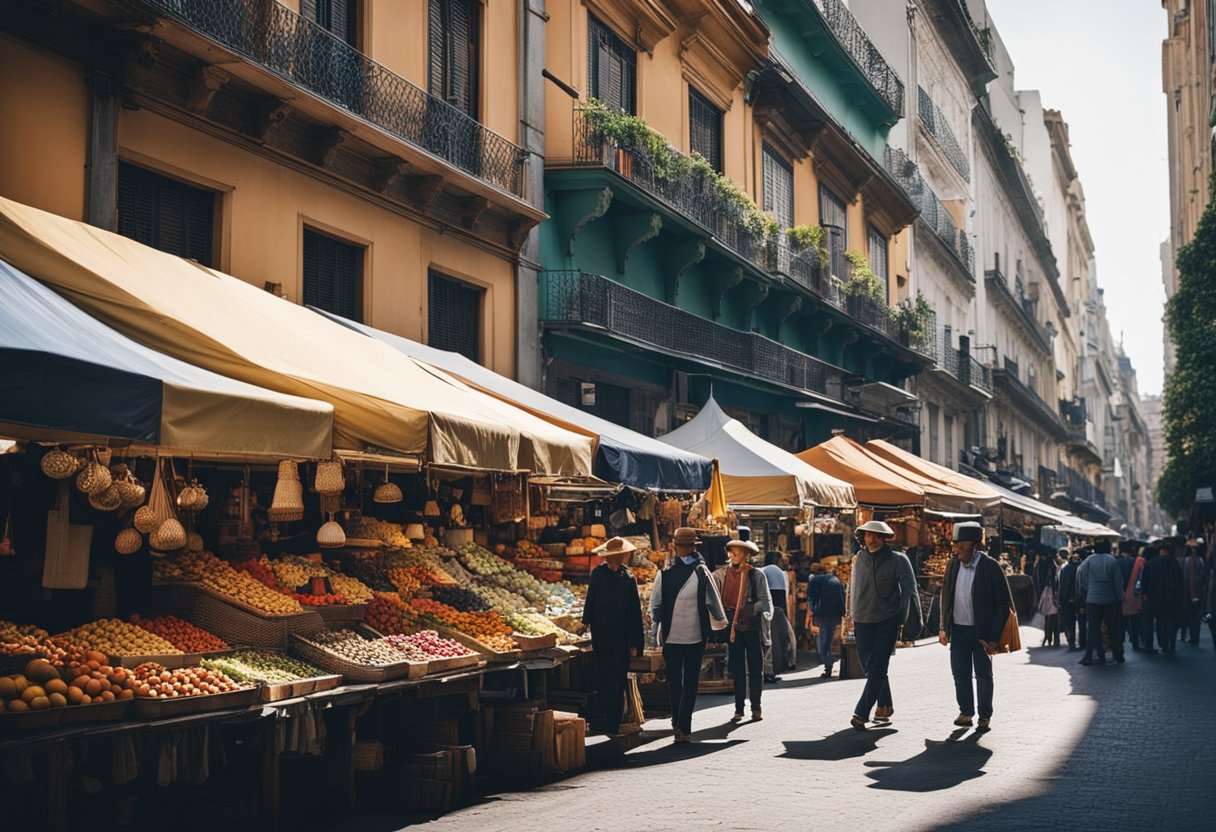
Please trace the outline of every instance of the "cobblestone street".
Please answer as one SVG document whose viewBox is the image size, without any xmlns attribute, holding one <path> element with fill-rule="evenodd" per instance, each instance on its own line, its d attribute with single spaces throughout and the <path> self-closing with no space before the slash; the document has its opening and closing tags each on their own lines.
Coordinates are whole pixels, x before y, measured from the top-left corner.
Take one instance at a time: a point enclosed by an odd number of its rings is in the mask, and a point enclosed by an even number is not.
<svg viewBox="0 0 1216 832">
<path fill-rule="evenodd" d="M 1038 647 L 1041 631 L 1027 625 L 1021 632 L 1030 650 L 996 659 L 996 709 L 990 734 L 953 728 L 956 712 L 946 650 L 935 643 L 900 650 L 892 662 L 895 715 L 890 727 L 858 733 L 847 724 L 862 681 L 820 680 L 817 668 L 790 675 L 764 691 L 764 721 L 730 725 L 731 703 L 725 696 L 702 697 L 694 723 L 696 745 L 673 746 L 664 720 L 652 720 L 646 725 L 649 741 L 623 755 L 611 755 L 601 738 L 589 752 L 589 771 L 536 790 L 496 795 L 426 826 L 434 830 L 637 829 L 1021 829 L 1214 830 L 1210 774 L 1216 767 L 1216 715 L 1210 705 L 1216 685 L 1216 658 L 1206 632 L 1198 649 L 1182 643 L 1175 658 L 1128 652 L 1125 665 L 1079 667 L 1080 651 Z M 395 829 L 390 818 L 364 819 L 361 829 Z"/>
</svg>

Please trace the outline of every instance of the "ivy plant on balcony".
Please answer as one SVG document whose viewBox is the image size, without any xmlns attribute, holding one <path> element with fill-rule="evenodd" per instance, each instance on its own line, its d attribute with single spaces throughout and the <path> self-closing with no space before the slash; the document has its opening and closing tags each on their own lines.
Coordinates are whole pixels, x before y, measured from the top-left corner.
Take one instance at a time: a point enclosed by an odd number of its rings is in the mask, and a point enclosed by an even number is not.
<svg viewBox="0 0 1216 832">
<path fill-rule="evenodd" d="M 820 225 L 806 225 L 787 228 L 785 233 L 792 252 L 799 253 L 803 251 L 810 250 L 814 252 L 821 267 L 829 265 L 830 253 L 825 245 L 824 230 Z"/>
<path fill-rule="evenodd" d="M 930 334 L 929 329 L 933 313 L 933 309 L 921 291 L 917 290 L 915 299 L 909 298 L 900 302 L 894 311 L 893 319 L 908 336 L 913 343 L 924 343 Z"/>
<path fill-rule="evenodd" d="M 704 157 L 697 153 L 686 155 L 672 147 L 663 135 L 651 128 L 644 120 L 592 98 L 580 106 L 588 135 L 593 141 L 610 143 L 622 149 L 645 155 L 653 168 L 655 176 L 669 182 L 692 179 L 713 192 L 728 213 L 733 214 L 747 231 L 760 242 L 773 248 L 780 228 L 776 220 L 759 209 L 751 198 L 730 179 L 718 173 Z"/>
<path fill-rule="evenodd" d="M 848 297 L 867 297 L 884 306 L 887 304 L 887 290 L 885 284 L 874 272 L 866 256 L 859 251 L 849 250 L 844 253 L 845 260 L 850 266 L 849 275 L 841 281 L 838 275 L 833 278 L 839 281 L 841 288 Z"/>
</svg>

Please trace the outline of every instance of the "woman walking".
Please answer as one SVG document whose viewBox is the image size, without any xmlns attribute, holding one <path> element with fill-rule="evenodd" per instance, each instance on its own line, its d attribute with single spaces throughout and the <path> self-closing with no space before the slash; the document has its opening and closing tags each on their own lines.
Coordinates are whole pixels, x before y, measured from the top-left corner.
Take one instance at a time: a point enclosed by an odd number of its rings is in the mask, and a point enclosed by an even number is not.
<svg viewBox="0 0 1216 832">
<path fill-rule="evenodd" d="M 712 575 L 725 607 L 729 630 L 728 641 L 728 667 L 734 683 L 735 709 L 732 721 L 738 722 L 744 718 L 744 700 L 750 698 L 753 721 L 762 719 L 761 703 L 763 662 L 761 620 L 772 616 L 772 601 L 767 580 L 761 571 L 752 567 L 748 562 L 749 557 L 760 551 L 752 541 L 733 540 L 725 544 L 730 563 L 721 567 Z"/>
</svg>

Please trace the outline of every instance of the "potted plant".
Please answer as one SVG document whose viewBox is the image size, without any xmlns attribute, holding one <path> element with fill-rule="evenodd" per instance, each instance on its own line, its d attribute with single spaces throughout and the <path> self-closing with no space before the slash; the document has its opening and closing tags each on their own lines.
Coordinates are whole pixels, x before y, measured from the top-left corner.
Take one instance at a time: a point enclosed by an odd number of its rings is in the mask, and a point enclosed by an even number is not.
<svg viewBox="0 0 1216 832">
<path fill-rule="evenodd" d="M 906 299 L 900 302 L 895 312 L 894 319 L 900 327 L 901 340 L 909 345 L 925 343 L 930 335 L 929 328 L 933 310 L 922 292 L 918 290 L 915 297 Z"/>
</svg>

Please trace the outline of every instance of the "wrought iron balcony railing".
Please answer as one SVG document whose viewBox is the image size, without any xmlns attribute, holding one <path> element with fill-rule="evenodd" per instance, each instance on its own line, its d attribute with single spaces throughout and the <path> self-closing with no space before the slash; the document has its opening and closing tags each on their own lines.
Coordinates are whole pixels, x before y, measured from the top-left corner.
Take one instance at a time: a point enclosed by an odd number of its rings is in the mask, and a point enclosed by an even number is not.
<svg viewBox="0 0 1216 832">
<path fill-rule="evenodd" d="M 939 332 L 935 357 L 941 367 L 964 384 L 976 387 L 988 393 L 992 393 L 992 381 L 991 370 L 978 361 L 969 353 L 964 353 L 950 342 L 943 327 Z"/>
<path fill-rule="evenodd" d="M 814 357 L 790 348 L 758 334 L 734 329 L 654 299 L 602 276 L 575 271 L 544 271 L 542 275 L 541 317 L 545 323 L 588 326 L 662 352 L 716 365 L 751 376 L 827 396 L 829 378 L 838 383 L 844 371 Z"/>
<path fill-rule="evenodd" d="M 889 108 L 901 118 L 905 113 L 903 82 L 874 45 L 846 5 L 840 0 L 813 0 L 813 4 L 822 16 L 828 27 L 870 85 Z"/>
<path fill-rule="evenodd" d="M 598 133 L 585 110 L 576 109 L 574 115 L 574 164 L 601 165 L 613 171 L 706 229 L 723 245 L 762 270 L 769 271 L 773 265 L 773 255 L 764 237 L 746 226 L 738 204 L 728 199 L 718 191 L 713 180 L 698 173 L 673 175 L 668 171 L 687 169 L 687 157 L 669 145 L 658 158 L 649 147 L 625 147 Z"/>
<path fill-rule="evenodd" d="M 1048 430 L 1059 439 L 1067 438 L 1067 431 L 1063 420 L 1057 412 L 1043 400 L 1032 386 L 1022 381 L 1019 375 L 1019 363 L 1005 356 L 1002 367 L 993 369 L 993 377 L 996 382 L 1003 383 L 1009 391 L 1023 406 L 1035 412 L 1040 426 Z"/>
<path fill-rule="evenodd" d="M 1083 474 L 1068 466 L 1061 466 L 1057 483 L 1065 488 L 1071 497 L 1082 499 L 1095 504 L 1104 509 L 1106 508 L 1106 496 L 1104 491 L 1088 480 Z"/>
<path fill-rule="evenodd" d="M 918 86 L 918 114 L 920 121 L 949 162 L 966 181 L 970 182 L 970 165 L 965 151 L 960 145 L 942 111 L 932 100 L 924 88 Z"/>
<path fill-rule="evenodd" d="M 1050 353 L 1052 349 L 1051 334 L 1044 325 L 1039 322 L 1022 298 L 1015 296 L 1002 272 L 998 269 L 985 270 L 985 284 L 989 292 L 994 295 L 996 300 L 1002 303 L 1020 319 L 1028 330 L 1033 333 L 1038 344 L 1045 352 Z"/>
<path fill-rule="evenodd" d="M 241 55 L 299 87 L 359 117 L 403 141 L 436 156 L 463 171 L 517 197 L 526 198 L 523 169 L 527 156 L 520 147 L 490 130 L 459 109 L 431 95 L 370 58 L 326 30 L 274 0 L 128 0 L 135 5 L 151 9 Z"/>
<path fill-rule="evenodd" d="M 947 248 L 958 260 L 969 280 L 974 282 L 975 261 L 973 248 L 965 232 L 958 228 L 952 216 L 937 196 L 926 184 L 918 199 L 922 219 Z"/>
<path fill-rule="evenodd" d="M 818 251 L 812 247 L 801 247 L 793 244 L 785 233 L 781 233 L 776 243 L 774 271 L 786 275 L 799 285 L 815 294 L 826 302 L 838 308 L 844 309 L 844 302 L 839 288 L 831 279 L 829 266 L 822 261 Z"/>
<path fill-rule="evenodd" d="M 914 204 L 919 206 L 918 199 L 926 187 L 925 183 L 916 163 L 910 159 L 904 151 L 887 145 L 884 150 L 883 166 L 891 175 Z"/>
</svg>

